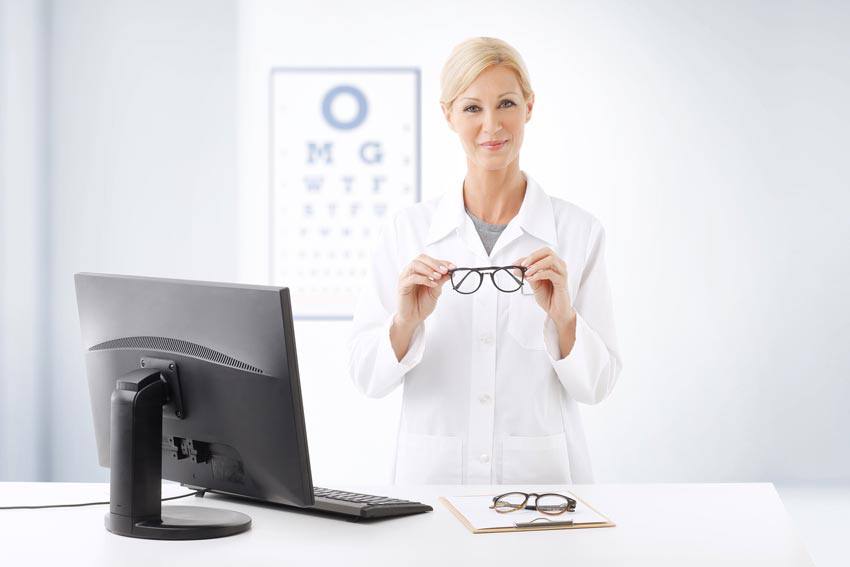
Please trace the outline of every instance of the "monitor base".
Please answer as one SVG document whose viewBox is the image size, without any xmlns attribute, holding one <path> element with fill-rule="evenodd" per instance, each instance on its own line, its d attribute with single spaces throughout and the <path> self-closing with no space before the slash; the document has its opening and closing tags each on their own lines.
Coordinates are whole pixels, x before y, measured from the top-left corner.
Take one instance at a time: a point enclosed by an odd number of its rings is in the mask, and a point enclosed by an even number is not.
<svg viewBox="0 0 850 567">
<path fill-rule="evenodd" d="M 218 538 L 237 534 L 248 530 L 251 525 L 251 518 L 243 513 L 227 510 L 197 506 L 162 506 L 161 518 L 134 521 L 129 517 L 111 513 L 105 515 L 105 524 L 107 530 L 118 535 L 140 538 L 167 540 L 185 540 Z"/>
</svg>

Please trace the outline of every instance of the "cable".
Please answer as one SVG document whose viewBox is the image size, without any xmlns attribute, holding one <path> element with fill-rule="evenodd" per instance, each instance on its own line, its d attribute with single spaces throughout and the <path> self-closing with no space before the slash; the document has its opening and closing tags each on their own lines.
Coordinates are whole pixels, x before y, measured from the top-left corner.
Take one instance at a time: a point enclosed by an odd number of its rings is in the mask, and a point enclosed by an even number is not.
<svg viewBox="0 0 850 567">
<path fill-rule="evenodd" d="M 36 505 L 38 506 L 22 506 L 0 507 L 0 510 L 40 509 L 51 508 L 60 508 L 77 507 L 99 505 L 106 505 L 110 503 L 108 500 L 104 502 L 95 502 L 72 504 Z M 198 490 L 185 494 L 161 499 L 162 502 L 189 497 L 195 495 L 204 496 L 206 490 Z"/>
</svg>

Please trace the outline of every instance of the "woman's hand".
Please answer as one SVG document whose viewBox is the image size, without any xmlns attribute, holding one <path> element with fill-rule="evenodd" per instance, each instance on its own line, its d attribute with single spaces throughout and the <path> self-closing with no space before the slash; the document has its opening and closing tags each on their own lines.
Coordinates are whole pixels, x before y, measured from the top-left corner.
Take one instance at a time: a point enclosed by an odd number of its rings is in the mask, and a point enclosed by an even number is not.
<svg viewBox="0 0 850 567">
<path fill-rule="evenodd" d="M 433 258 L 424 254 L 421 254 L 402 270 L 398 284 L 398 306 L 390 332 L 391 342 L 397 358 L 400 361 L 406 353 L 415 328 L 434 311 L 444 283 L 450 279 L 448 271 L 456 266 L 448 261 Z"/>
<path fill-rule="evenodd" d="M 525 278 L 530 284 L 537 302 L 553 321 L 558 331 L 561 348 L 561 355 L 565 356 L 570 352 L 575 341 L 576 313 L 572 305 L 567 286 L 568 278 L 567 265 L 551 248 L 541 248 L 527 256 L 518 260 L 516 264 L 530 268 L 525 272 Z"/>
<path fill-rule="evenodd" d="M 398 305 L 396 317 L 396 321 L 401 324 L 406 324 L 414 327 L 427 318 L 434 310 L 442 289 L 442 285 L 449 279 L 448 270 L 455 267 L 453 263 L 432 258 L 421 253 L 401 273 L 398 285 Z"/>
</svg>

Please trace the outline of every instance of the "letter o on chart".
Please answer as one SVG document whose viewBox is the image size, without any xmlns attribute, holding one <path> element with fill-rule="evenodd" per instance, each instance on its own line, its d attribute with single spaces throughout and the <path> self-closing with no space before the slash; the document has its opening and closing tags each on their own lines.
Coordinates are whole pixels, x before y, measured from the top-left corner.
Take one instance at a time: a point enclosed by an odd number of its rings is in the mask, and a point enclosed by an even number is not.
<svg viewBox="0 0 850 567">
<path fill-rule="evenodd" d="M 340 130 L 350 130 L 355 128 L 364 122 L 368 112 L 368 103 L 366 98 L 362 91 L 351 85 L 340 85 L 330 90 L 325 96 L 322 102 L 322 112 L 324 118 L 330 126 Z M 357 106 L 357 114 L 351 119 L 346 121 L 340 120 L 334 115 L 332 107 L 335 100 L 341 95 L 347 95 L 353 98 Z"/>
</svg>

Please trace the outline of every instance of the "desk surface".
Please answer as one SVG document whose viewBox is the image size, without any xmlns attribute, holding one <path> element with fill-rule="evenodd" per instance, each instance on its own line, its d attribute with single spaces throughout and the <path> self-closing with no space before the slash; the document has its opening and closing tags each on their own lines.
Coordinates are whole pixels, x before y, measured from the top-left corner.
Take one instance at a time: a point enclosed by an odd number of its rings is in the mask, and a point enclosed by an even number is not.
<svg viewBox="0 0 850 567">
<path fill-rule="evenodd" d="M 89 565 L 176 565 L 187 559 L 193 564 L 216 565 L 244 564 L 249 565 L 434 565 L 455 564 L 497 566 L 544 565 L 555 558 L 555 564 L 599 565 L 696 566 L 736 565 L 807 566 L 813 565 L 772 483 L 741 484 L 606 484 L 565 486 L 616 522 L 615 528 L 586 529 L 473 535 L 436 500 L 441 495 L 496 493 L 518 487 L 457 486 L 373 487 L 339 486 L 335 488 L 423 501 L 435 508 L 432 513 L 367 523 L 354 523 L 270 505 L 257 505 L 214 495 L 180 500 L 173 504 L 208 506 L 238 510 L 250 515 L 254 522 L 250 531 L 223 539 L 195 541 L 153 541 L 115 536 L 104 529 L 105 506 L 78 508 L 13 511 L 0 510 L 0 527 L 4 564 L 81 563 Z M 108 499 L 108 484 L 55 483 L 0 483 L 0 506 L 96 501 Z M 162 496 L 181 494 L 187 489 L 166 483 Z"/>
</svg>

